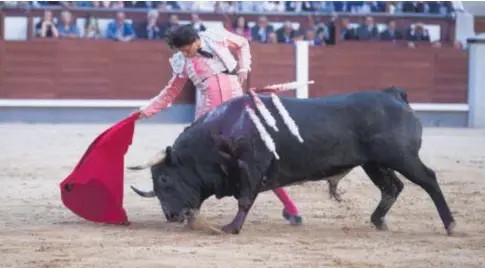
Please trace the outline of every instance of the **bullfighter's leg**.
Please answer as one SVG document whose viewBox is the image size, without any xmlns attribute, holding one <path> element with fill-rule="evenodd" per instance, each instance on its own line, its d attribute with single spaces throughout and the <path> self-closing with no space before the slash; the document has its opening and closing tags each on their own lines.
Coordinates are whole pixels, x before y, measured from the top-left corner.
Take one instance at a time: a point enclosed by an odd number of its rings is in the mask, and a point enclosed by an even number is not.
<svg viewBox="0 0 485 268">
<path fill-rule="evenodd" d="M 403 189 L 404 185 L 399 179 L 393 171 L 387 168 L 383 167 L 376 163 L 369 163 L 362 166 L 366 173 L 371 179 L 374 184 L 380 189 L 381 193 L 381 199 L 377 207 L 371 216 L 371 221 L 378 230 L 387 230 L 387 226 L 384 219 L 385 216 L 392 206 Z"/>
<path fill-rule="evenodd" d="M 420 186 L 429 194 L 435 205 L 448 235 L 451 235 L 455 226 L 455 221 L 438 183 L 435 172 L 422 163 L 418 156 L 409 156 L 409 153 L 407 157 L 402 157 L 403 161 L 395 162 L 395 167 L 389 166 L 399 172 L 404 176 L 414 183 Z"/>
<path fill-rule="evenodd" d="M 237 234 L 239 233 L 243 226 L 250 209 L 254 203 L 262 185 L 258 183 L 259 184 L 253 184 L 257 181 L 258 182 L 261 180 L 255 180 L 255 178 L 262 178 L 264 174 L 255 174 L 259 172 L 254 169 L 256 171 L 251 172 L 246 163 L 238 159 L 238 165 L 241 173 L 240 190 L 240 195 L 238 201 L 238 211 L 235 217 L 232 222 L 222 227 L 222 231 L 226 233 Z"/>
<path fill-rule="evenodd" d="M 302 218 L 299 214 L 298 210 L 296 206 L 289 196 L 285 189 L 281 187 L 282 188 L 277 188 L 273 190 L 275 194 L 283 204 L 284 206 L 283 213 L 283 217 L 290 222 L 290 224 L 294 225 L 298 225 L 302 224 Z"/>
</svg>

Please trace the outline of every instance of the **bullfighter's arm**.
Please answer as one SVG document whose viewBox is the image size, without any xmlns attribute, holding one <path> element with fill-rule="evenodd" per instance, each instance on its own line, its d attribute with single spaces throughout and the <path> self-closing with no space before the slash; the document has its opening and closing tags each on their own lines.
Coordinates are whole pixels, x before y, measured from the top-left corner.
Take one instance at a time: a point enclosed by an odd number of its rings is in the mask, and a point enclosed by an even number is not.
<svg viewBox="0 0 485 268">
<path fill-rule="evenodd" d="M 154 115 L 164 109 L 175 100 L 180 93 L 188 79 L 183 73 L 184 64 L 185 60 L 183 55 L 177 53 L 170 60 L 171 65 L 173 70 L 172 76 L 166 87 L 162 89 L 160 93 L 154 97 L 145 105 L 140 108 L 141 112 L 144 117 L 150 117 Z"/>
<path fill-rule="evenodd" d="M 251 69 L 251 57 L 250 48 L 248 40 L 244 37 L 233 33 L 223 29 L 223 34 L 224 38 L 228 44 L 229 48 L 237 51 L 237 55 L 239 67 L 238 73 L 243 72 L 249 72 Z"/>
</svg>

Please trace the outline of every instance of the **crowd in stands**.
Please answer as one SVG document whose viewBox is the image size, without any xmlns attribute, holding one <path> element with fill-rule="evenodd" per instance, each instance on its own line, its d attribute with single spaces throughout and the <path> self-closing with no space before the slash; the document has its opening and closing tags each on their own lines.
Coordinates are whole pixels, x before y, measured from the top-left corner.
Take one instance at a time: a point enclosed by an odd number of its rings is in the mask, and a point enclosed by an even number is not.
<svg viewBox="0 0 485 268">
<path fill-rule="evenodd" d="M 29 6 L 33 7 L 54 6 L 94 8 L 152 8 L 163 10 L 174 10 L 212 12 L 256 12 L 260 13 L 265 12 L 339 12 L 362 13 L 376 12 L 393 13 L 403 12 L 408 13 L 443 14 L 449 14 L 454 11 L 450 1 L 75 1 L 5 1 L 1 4 L 9 6 L 25 7 Z"/>
<path fill-rule="evenodd" d="M 110 8 L 147 8 L 147 5 L 158 5 L 149 7 L 146 19 L 141 21 L 128 22 L 122 9 L 116 13 L 116 17 L 108 24 L 104 32 L 101 32 L 97 18 L 89 14 L 85 19 L 82 34 L 68 8 L 63 9 L 56 23 L 51 10 L 45 10 L 43 18 L 36 24 L 34 33 L 37 37 L 50 38 L 105 38 L 125 42 L 136 39 L 163 40 L 166 32 L 181 24 L 176 13 L 170 14 L 168 21 L 159 21 L 159 9 L 208 11 L 219 8 L 227 9 L 231 6 L 238 10 L 250 10 L 261 9 L 267 11 L 283 10 L 297 12 L 298 10 L 313 11 L 317 9 L 339 10 L 343 9 L 352 12 L 378 12 L 387 11 L 392 4 L 394 9 L 406 12 L 435 13 L 451 12 L 449 2 L 425 2 L 421 1 L 407 2 L 390 2 L 368 1 L 353 2 L 337 1 L 298 2 L 294 1 L 226 2 L 215 1 L 195 2 L 179 2 L 175 1 L 157 2 L 136 1 L 124 2 L 93 1 L 75 2 L 60 1 L 56 2 L 38 1 L 32 1 L 28 3 L 35 6 L 56 5 L 70 6 L 74 5 L 86 7 L 95 6 Z M 264 15 L 259 16 L 253 27 L 249 27 L 244 15 L 238 15 L 232 23 L 230 30 L 235 33 L 244 36 L 253 42 L 276 44 L 292 44 L 298 40 L 309 40 L 310 44 L 315 46 L 335 44 L 336 34 L 343 40 L 378 40 L 391 41 L 406 40 L 411 48 L 421 41 L 430 42 L 430 34 L 423 24 L 418 21 L 413 25 L 399 30 L 391 16 L 384 31 L 379 31 L 370 13 L 357 27 L 350 27 L 349 17 L 341 17 L 340 33 L 336 33 L 336 27 L 337 13 L 334 12 L 330 21 L 326 23 L 312 20 L 309 27 L 295 29 L 290 21 L 285 21 L 280 28 L 275 29 Z M 206 27 L 198 14 L 192 13 L 190 22 L 198 31 L 205 31 Z M 440 42 L 434 41 L 433 45 L 440 46 Z"/>
</svg>

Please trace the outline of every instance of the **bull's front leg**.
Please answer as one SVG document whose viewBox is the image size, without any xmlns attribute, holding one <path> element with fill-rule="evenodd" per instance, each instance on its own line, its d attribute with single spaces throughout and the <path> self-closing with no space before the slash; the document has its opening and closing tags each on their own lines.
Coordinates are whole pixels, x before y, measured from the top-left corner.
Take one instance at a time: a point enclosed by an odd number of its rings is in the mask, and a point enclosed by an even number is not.
<svg viewBox="0 0 485 268">
<path fill-rule="evenodd" d="M 238 234 L 242 228 L 249 212 L 256 199 L 257 196 L 262 186 L 261 184 L 262 180 L 260 180 L 261 176 L 254 171 L 252 172 L 246 163 L 238 159 L 238 164 L 240 172 L 240 195 L 238 199 L 238 211 L 235 217 L 232 222 L 222 227 L 222 231 L 226 233 L 234 234 Z"/>
</svg>

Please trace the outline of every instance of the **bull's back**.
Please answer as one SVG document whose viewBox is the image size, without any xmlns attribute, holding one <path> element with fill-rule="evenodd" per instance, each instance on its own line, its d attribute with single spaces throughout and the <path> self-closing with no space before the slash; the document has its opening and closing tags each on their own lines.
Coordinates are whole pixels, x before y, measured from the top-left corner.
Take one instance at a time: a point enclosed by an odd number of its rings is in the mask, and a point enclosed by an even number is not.
<svg viewBox="0 0 485 268">
<path fill-rule="evenodd" d="M 278 113 L 270 98 L 263 97 L 262 99 L 266 106 L 276 118 L 280 131 L 271 133 L 277 145 L 277 149 L 287 170 L 281 171 L 288 173 L 306 171 L 309 176 L 319 172 L 327 166 L 342 165 L 342 168 L 363 164 L 371 156 L 368 148 L 378 148 L 377 144 L 390 143 L 395 141 L 399 137 L 403 146 L 420 147 L 421 129 L 420 123 L 407 103 L 407 101 L 394 91 L 387 92 L 381 91 L 368 91 L 309 99 L 281 98 L 281 101 L 291 117 L 295 122 L 304 141 L 303 145 L 290 133 Z"/>
</svg>

